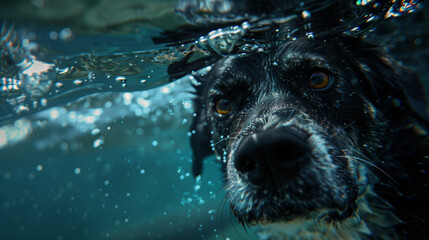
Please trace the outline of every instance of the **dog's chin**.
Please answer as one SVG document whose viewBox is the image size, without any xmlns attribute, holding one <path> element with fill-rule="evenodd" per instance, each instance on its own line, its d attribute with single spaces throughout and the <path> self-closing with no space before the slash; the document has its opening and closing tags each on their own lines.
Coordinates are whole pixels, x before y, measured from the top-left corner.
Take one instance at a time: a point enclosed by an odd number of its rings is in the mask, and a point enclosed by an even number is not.
<svg viewBox="0 0 429 240">
<path fill-rule="evenodd" d="M 244 210 L 239 207 L 231 206 L 234 215 L 241 224 L 248 225 L 267 225 L 275 223 L 287 223 L 299 220 L 306 220 L 323 222 L 327 222 L 329 223 L 343 220 L 345 215 L 347 215 L 348 206 L 327 208 L 320 206 L 311 205 L 313 203 L 289 204 L 285 202 L 281 203 L 274 202 L 267 199 L 261 199 L 257 201 L 264 202 L 263 207 L 256 208 L 252 208 Z"/>
<path fill-rule="evenodd" d="M 329 221 L 327 222 L 340 221 L 349 216 L 349 210 L 353 208 L 354 200 L 348 198 L 343 196 L 335 196 L 336 193 L 326 193 L 327 196 L 314 199 L 305 199 L 301 193 L 295 192 L 287 187 L 279 190 L 269 189 L 252 190 L 252 192 L 243 192 L 239 194 L 244 196 L 243 201 L 237 201 L 231 202 L 231 208 L 233 213 L 240 223 L 250 225 L 278 223 L 285 223 L 300 219 L 304 220 Z"/>
</svg>

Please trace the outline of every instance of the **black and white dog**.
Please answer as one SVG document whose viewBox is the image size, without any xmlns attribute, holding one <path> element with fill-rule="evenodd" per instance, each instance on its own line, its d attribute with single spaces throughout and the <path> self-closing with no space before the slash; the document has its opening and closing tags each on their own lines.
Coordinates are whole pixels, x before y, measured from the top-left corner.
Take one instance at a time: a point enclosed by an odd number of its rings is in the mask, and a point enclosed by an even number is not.
<svg viewBox="0 0 429 240">
<path fill-rule="evenodd" d="M 279 45 L 267 53 L 257 53 L 244 57 L 234 55 L 226 56 L 215 63 L 207 75 L 198 78 L 194 103 L 196 116 L 193 120 L 191 142 L 194 153 L 193 171 L 195 175 L 201 175 L 203 158 L 214 152 L 222 164 L 225 174 L 225 187 L 232 211 L 238 220 L 245 225 L 264 226 L 258 231 L 268 234 L 274 239 L 303 237 L 314 238 L 343 239 L 347 237 L 365 239 L 417 239 L 428 238 L 429 188 L 428 174 L 429 148 L 427 135 L 428 120 L 424 92 L 417 76 L 410 70 L 394 62 L 371 45 L 358 38 L 345 37 L 340 35 L 313 39 L 302 38 Z"/>
</svg>

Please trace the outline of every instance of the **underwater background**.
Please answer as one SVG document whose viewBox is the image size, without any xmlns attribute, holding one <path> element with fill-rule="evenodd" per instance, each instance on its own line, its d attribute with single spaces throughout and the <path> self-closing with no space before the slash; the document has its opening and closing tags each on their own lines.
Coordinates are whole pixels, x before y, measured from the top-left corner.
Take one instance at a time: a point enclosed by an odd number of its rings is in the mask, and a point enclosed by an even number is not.
<svg viewBox="0 0 429 240">
<path fill-rule="evenodd" d="M 256 239 L 251 229 L 245 229 L 235 221 L 224 198 L 222 172 L 214 157 L 206 159 L 203 177 L 195 179 L 191 173 L 191 162 L 192 154 L 189 144 L 189 137 L 192 133 L 189 129 L 193 116 L 191 85 L 194 77 L 188 75 L 171 83 L 164 81 L 150 82 L 165 65 L 155 65 L 144 72 L 146 85 L 141 89 L 126 86 L 126 77 L 115 76 L 120 90 L 110 92 L 106 90 L 62 100 L 54 106 L 10 121 L 4 121 L 0 127 L 0 239 L 246 239 Z M 27 37 L 34 45 L 30 46 L 40 60 L 48 61 L 60 56 L 68 61 L 82 53 L 112 54 L 122 52 L 137 56 L 141 50 L 160 49 L 151 42 L 151 37 L 185 24 L 186 20 L 173 11 L 178 1 L 166 0 L 18 0 L 0 2 L 0 20 L 13 25 L 15 29 L 24 29 Z M 414 68 L 426 86 L 429 84 L 429 40 L 429 19 L 427 7 L 421 2 L 419 12 L 395 16 L 378 25 L 375 33 L 369 36 L 369 40 L 384 46 L 384 50 L 405 65 Z M 122 60 L 126 65 L 134 61 L 132 57 Z M 105 65 L 104 73 L 109 71 L 109 65 Z M 73 85 L 82 84 L 74 79 Z M 160 57 L 158 50 L 154 56 Z"/>
</svg>

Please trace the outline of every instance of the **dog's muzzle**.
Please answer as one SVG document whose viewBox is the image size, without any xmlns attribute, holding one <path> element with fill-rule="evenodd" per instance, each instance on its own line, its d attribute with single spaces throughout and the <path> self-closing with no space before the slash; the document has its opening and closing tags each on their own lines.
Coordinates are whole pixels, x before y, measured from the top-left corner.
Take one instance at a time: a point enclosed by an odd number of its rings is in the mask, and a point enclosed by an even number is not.
<svg viewBox="0 0 429 240">
<path fill-rule="evenodd" d="M 280 189 L 289 181 L 298 175 L 300 171 L 310 159 L 310 149 L 308 141 L 308 135 L 300 130 L 290 128 L 290 127 L 283 126 L 263 131 L 244 137 L 238 147 L 236 152 L 234 165 L 242 179 L 246 180 L 257 187 Z"/>
</svg>

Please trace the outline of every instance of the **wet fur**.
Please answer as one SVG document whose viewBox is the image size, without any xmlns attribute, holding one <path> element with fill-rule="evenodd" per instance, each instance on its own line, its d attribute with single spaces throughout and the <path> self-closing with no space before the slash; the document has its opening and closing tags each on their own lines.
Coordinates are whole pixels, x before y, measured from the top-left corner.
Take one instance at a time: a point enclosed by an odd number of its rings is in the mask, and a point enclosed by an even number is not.
<svg viewBox="0 0 429 240">
<path fill-rule="evenodd" d="M 191 142 L 194 154 L 193 167 L 194 175 L 201 175 L 203 158 L 215 152 L 225 172 L 225 186 L 233 213 L 242 224 L 259 224 L 261 232 L 278 232 L 269 234 L 282 238 L 297 236 L 297 230 L 286 230 L 284 223 L 300 222 L 300 234 L 311 232 L 313 237 L 398 238 L 429 237 L 427 228 L 428 212 L 428 150 L 427 135 L 428 119 L 423 88 L 417 76 L 410 70 L 394 62 L 377 50 L 376 46 L 366 43 L 358 38 L 347 38 L 339 35 L 312 40 L 302 39 L 285 43 L 266 53 L 255 53 L 247 57 L 227 56 L 215 63 L 207 75 L 198 78 L 194 103 L 196 116 L 193 120 Z M 241 179 L 234 168 L 234 152 L 244 136 L 281 126 L 294 128 L 309 135 L 309 143 L 312 149 L 312 161 L 289 183 L 279 189 L 259 189 Z M 314 68 L 330 72 L 333 77 L 332 85 L 326 90 L 316 91 L 307 87 L 307 79 Z M 230 99 L 232 106 L 231 112 L 222 117 L 214 111 L 214 102 L 220 97 Z"/>
</svg>

